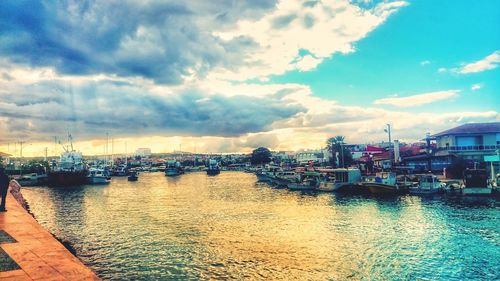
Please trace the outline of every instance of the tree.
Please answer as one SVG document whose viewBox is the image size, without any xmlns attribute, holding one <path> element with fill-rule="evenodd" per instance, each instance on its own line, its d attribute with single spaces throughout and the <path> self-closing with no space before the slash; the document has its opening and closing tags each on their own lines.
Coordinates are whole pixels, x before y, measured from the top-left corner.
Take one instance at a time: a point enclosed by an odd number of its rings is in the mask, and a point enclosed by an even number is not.
<svg viewBox="0 0 500 281">
<path fill-rule="evenodd" d="M 337 163 L 337 159 L 336 155 L 337 151 L 339 154 L 341 150 L 341 145 L 344 141 L 344 136 L 337 135 L 339 136 L 331 137 L 327 140 L 327 149 L 331 154 L 331 163 L 334 168 L 336 168 L 341 163 Z"/>
<path fill-rule="evenodd" d="M 327 140 L 327 149 L 331 154 L 331 163 L 334 168 L 338 167 L 346 167 L 352 164 L 353 160 L 351 152 L 346 148 L 344 147 L 343 146 L 345 138 L 344 136 L 338 135 L 339 136 L 332 137 Z M 336 154 L 337 153 L 339 153 L 339 163 L 337 163 Z"/>
<path fill-rule="evenodd" d="M 263 164 L 271 162 L 271 153 L 268 148 L 262 147 L 256 148 L 258 149 L 253 150 L 251 158 L 251 163 L 254 165 Z"/>
</svg>

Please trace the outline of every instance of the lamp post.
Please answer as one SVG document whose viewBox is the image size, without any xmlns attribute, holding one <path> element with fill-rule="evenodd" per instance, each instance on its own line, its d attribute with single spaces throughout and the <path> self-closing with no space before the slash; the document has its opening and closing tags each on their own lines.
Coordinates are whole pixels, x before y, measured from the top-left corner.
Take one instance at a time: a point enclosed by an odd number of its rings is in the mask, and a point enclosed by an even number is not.
<svg viewBox="0 0 500 281">
<path fill-rule="evenodd" d="M 343 144 L 345 143 L 341 142 L 340 141 L 341 155 L 342 168 L 344 168 L 344 157 Z"/>
<path fill-rule="evenodd" d="M 392 146 L 391 133 L 391 126 L 390 124 L 386 124 L 387 128 L 383 130 L 388 133 L 389 145 L 390 148 Z"/>
</svg>

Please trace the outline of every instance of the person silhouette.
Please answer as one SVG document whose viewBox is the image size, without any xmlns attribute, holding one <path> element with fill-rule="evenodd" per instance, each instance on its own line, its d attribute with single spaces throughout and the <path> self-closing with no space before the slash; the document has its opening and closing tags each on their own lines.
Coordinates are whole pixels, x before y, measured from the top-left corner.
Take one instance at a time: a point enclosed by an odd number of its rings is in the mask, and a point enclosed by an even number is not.
<svg viewBox="0 0 500 281">
<path fill-rule="evenodd" d="M 9 185 L 10 181 L 10 179 L 7 174 L 6 176 L 5 169 L 2 167 L 0 167 L 0 191 L 1 199 L 0 208 L 0 212 L 4 212 L 8 211 L 5 208 L 6 202 L 6 198 Z"/>
</svg>

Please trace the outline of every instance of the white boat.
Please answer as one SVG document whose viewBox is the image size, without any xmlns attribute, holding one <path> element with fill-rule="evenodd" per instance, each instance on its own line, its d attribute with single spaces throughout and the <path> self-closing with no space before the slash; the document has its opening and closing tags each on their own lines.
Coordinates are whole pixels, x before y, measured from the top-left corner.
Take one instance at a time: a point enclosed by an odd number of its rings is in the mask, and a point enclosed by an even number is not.
<svg viewBox="0 0 500 281">
<path fill-rule="evenodd" d="M 276 173 L 280 171 L 281 169 L 280 167 L 271 165 L 266 165 L 265 168 L 255 173 L 258 179 L 258 181 L 267 182 L 273 182 L 273 178 L 275 177 Z"/>
<path fill-rule="evenodd" d="M 379 195 L 390 195 L 401 194 L 407 192 L 410 185 L 410 183 L 406 182 L 398 182 L 397 179 L 396 174 L 392 172 L 380 172 L 373 176 L 365 177 L 363 181 L 360 184 L 365 187 L 367 187 L 372 194 Z"/>
<path fill-rule="evenodd" d="M 105 174 L 103 169 L 91 168 L 89 169 L 89 173 L 87 176 L 87 183 L 90 184 L 107 184 L 111 181 L 110 180 Z"/>
<path fill-rule="evenodd" d="M 320 173 L 316 172 L 307 171 L 301 174 L 301 178 L 299 181 L 295 182 L 288 183 L 287 186 L 290 190 L 317 190 L 319 185 L 321 181 L 320 177 Z"/>
<path fill-rule="evenodd" d="M 272 176 L 270 178 L 273 183 L 279 186 L 283 186 L 285 187 L 290 183 L 296 182 L 300 179 L 300 175 L 293 171 L 292 171 L 286 170 L 288 171 L 278 171 Z"/>
<path fill-rule="evenodd" d="M 207 175 L 216 175 L 220 174 L 220 167 L 218 161 L 214 159 L 209 159 L 208 162 L 208 166 L 206 171 L 207 173 Z"/>
<path fill-rule="evenodd" d="M 462 196 L 487 196 L 492 194 L 493 189 L 491 184 L 488 179 L 488 175 L 486 170 L 478 169 L 474 169 L 470 170 L 464 170 L 464 184 L 462 190 Z"/>
<path fill-rule="evenodd" d="M 323 176 L 319 185 L 318 190 L 323 191 L 330 192 L 335 191 L 339 191 L 340 189 L 350 187 L 358 184 L 361 180 L 361 171 L 356 168 L 340 168 L 335 170 L 334 168 L 333 173 L 327 173 Z"/>
<path fill-rule="evenodd" d="M 409 188 L 409 193 L 415 195 L 422 195 L 435 194 L 440 192 L 444 190 L 444 184 L 440 182 L 438 178 L 434 175 L 417 175 L 418 179 L 418 184 Z"/>
<path fill-rule="evenodd" d="M 165 169 L 165 175 L 170 177 L 175 176 L 177 176 L 183 174 L 184 172 L 181 166 L 180 162 L 176 161 L 169 161 L 167 162 L 167 166 Z"/>
<path fill-rule="evenodd" d="M 16 179 L 17 182 L 22 186 L 35 186 L 45 184 L 47 181 L 47 174 L 43 174 L 31 173 L 32 174 L 23 175 Z"/>
<path fill-rule="evenodd" d="M 82 153 L 74 150 L 73 149 L 72 144 L 70 148 L 66 148 L 65 152 L 61 154 L 60 158 L 57 162 L 53 161 L 51 168 L 48 174 L 48 182 L 49 186 L 72 186 L 84 184 L 88 181 L 86 177 L 88 172 L 85 164 L 83 161 Z"/>
</svg>

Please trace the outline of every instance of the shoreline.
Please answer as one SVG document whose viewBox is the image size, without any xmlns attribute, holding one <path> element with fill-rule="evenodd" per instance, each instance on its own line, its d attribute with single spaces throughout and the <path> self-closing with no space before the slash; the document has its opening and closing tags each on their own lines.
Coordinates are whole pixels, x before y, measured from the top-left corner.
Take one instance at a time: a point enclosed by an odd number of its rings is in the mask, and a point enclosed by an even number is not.
<svg viewBox="0 0 500 281">
<path fill-rule="evenodd" d="M 15 241 L 1 242 L 0 247 L 13 262 L 17 265 L 16 269 L 0 272 L 0 280 L 37 280 L 41 279 L 46 280 L 99 280 L 101 279 L 64 245 L 64 241 L 60 240 L 40 225 L 29 210 L 29 205 L 22 195 L 21 190 L 21 186 L 15 181 L 11 181 L 10 186 L 10 191 L 7 195 L 7 212 L 0 214 L 0 230 L 4 232 Z"/>
</svg>

